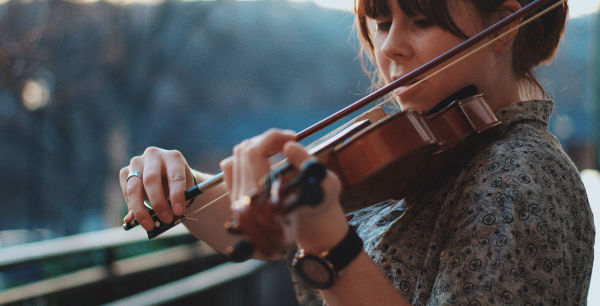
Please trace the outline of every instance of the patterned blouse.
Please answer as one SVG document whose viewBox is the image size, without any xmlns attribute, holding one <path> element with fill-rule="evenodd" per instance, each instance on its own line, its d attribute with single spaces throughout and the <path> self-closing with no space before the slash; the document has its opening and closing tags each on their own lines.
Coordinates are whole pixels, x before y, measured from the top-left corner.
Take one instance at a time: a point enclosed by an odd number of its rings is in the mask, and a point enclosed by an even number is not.
<svg viewBox="0 0 600 306">
<path fill-rule="evenodd" d="M 575 167 L 557 140 L 547 129 L 554 103 L 548 101 L 528 101 L 509 104 L 498 111 L 497 116 L 503 122 L 500 134 L 479 150 L 461 168 L 434 182 L 414 200 L 389 200 L 351 213 L 354 217 L 348 222 L 358 226 L 358 234 L 363 239 L 365 250 L 394 286 L 414 305 L 489 305 L 493 304 L 532 305 L 585 305 L 592 267 L 595 230 L 586 192 Z M 292 273 L 300 305 L 323 305 L 322 301 L 317 291 L 311 289 Z"/>
</svg>

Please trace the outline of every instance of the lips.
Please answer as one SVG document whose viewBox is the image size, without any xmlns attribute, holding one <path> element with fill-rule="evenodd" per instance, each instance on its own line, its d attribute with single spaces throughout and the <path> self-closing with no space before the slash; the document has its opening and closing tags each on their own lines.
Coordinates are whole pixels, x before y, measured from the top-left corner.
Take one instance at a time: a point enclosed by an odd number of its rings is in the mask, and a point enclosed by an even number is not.
<svg viewBox="0 0 600 306">
<path fill-rule="evenodd" d="M 404 85 L 405 86 L 409 86 L 414 84 L 418 82 L 419 80 L 417 79 L 415 79 Z M 403 77 L 404 76 L 395 76 L 394 78 L 393 76 L 392 82 L 394 82 L 399 79 Z"/>
<path fill-rule="evenodd" d="M 419 79 L 414 79 L 408 83 L 404 84 L 398 88 L 403 88 L 411 86 L 419 82 Z M 393 77 L 392 83 L 393 82 L 403 77 L 401 76 L 395 76 L 397 77 Z"/>
</svg>

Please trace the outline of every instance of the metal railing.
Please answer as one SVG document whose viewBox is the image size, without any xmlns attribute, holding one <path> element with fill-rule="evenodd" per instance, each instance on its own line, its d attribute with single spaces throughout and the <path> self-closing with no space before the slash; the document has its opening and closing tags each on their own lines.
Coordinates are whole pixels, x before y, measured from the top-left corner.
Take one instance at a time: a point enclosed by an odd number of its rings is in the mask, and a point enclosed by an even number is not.
<svg viewBox="0 0 600 306">
<path fill-rule="evenodd" d="M 6 276 L 16 269 L 26 269 L 49 260 L 72 256 L 88 256 L 93 252 L 100 253 L 103 258 L 97 263 L 91 266 L 13 286 L 0 292 L 0 304 L 36 304 L 53 305 L 74 303 L 81 304 L 136 305 L 163 304 L 177 301 L 210 292 L 210 298 L 226 295 L 212 292 L 220 287 L 235 284 L 238 288 L 228 290 L 247 292 L 242 286 L 255 286 L 267 283 L 276 283 L 281 287 L 282 266 L 275 264 L 252 260 L 242 263 L 231 263 L 202 242 L 193 240 L 164 247 L 157 250 L 123 258 L 119 249 L 134 245 L 144 245 L 149 243 L 143 230 L 134 230 L 124 234 L 120 227 L 104 230 L 26 244 L 0 248 L 0 272 Z M 288 304 L 293 303 L 293 292 L 288 284 L 283 284 L 283 291 L 279 290 L 277 297 L 252 297 L 259 300 L 261 305 L 281 304 L 282 299 Z M 189 237 L 187 230 L 181 225 L 152 240 L 152 243 L 166 242 Z M 239 281 L 250 278 L 256 279 L 251 285 Z M 247 294 L 236 301 L 248 299 Z M 99 296 L 97 290 L 104 290 Z"/>
</svg>

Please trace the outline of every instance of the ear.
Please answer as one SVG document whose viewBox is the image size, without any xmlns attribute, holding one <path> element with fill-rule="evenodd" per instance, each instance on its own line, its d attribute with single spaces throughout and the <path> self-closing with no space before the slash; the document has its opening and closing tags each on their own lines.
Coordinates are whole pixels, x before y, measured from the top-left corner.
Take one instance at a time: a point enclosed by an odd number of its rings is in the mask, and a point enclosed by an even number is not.
<svg viewBox="0 0 600 306">
<path fill-rule="evenodd" d="M 498 22 L 503 19 L 509 16 L 523 7 L 521 5 L 517 0 L 505 0 L 501 5 L 499 10 L 494 16 L 494 22 Z M 505 51 L 510 47 L 518 32 L 519 31 L 515 29 L 498 40 L 493 43 L 493 50 L 496 52 L 501 53 Z M 519 20 L 506 27 L 506 29 L 514 28 L 519 25 Z"/>
</svg>

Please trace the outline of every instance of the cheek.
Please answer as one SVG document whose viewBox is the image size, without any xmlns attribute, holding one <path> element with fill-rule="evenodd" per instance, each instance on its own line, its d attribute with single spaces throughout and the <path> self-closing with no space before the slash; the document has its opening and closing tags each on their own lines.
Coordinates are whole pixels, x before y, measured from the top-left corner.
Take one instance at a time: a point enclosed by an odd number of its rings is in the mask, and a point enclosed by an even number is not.
<svg viewBox="0 0 600 306">
<path fill-rule="evenodd" d="M 380 76 L 383 80 L 385 84 L 392 82 L 392 78 L 391 76 L 390 69 L 386 68 L 389 67 L 384 65 L 386 64 L 384 63 L 380 64 L 385 66 L 379 67 L 379 74 Z"/>
<path fill-rule="evenodd" d="M 462 41 L 448 33 L 444 32 L 439 35 L 429 35 L 429 37 L 423 37 L 419 42 L 419 47 L 422 51 L 420 56 L 424 59 L 431 60 L 439 56 L 448 51 L 462 42 Z"/>
<path fill-rule="evenodd" d="M 385 57 L 381 52 L 381 49 L 376 47 L 376 48 L 373 53 L 378 72 L 385 82 L 388 83 L 391 81 L 389 70 L 390 64 L 390 60 Z"/>
<path fill-rule="evenodd" d="M 389 72 L 388 74 L 389 68 L 388 70 L 388 65 L 383 57 L 379 54 L 375 53 L 375 63 L 377 67 L 377 71 L 386 83 L 389 82 L 389 76 L 388 78 Z"/>
</svg>

